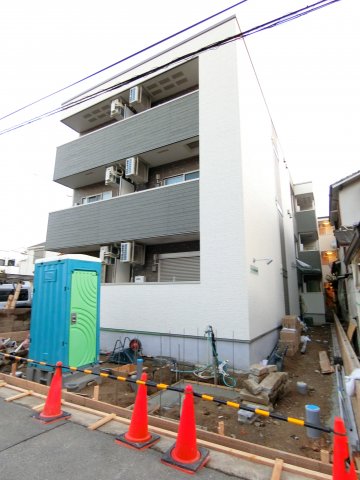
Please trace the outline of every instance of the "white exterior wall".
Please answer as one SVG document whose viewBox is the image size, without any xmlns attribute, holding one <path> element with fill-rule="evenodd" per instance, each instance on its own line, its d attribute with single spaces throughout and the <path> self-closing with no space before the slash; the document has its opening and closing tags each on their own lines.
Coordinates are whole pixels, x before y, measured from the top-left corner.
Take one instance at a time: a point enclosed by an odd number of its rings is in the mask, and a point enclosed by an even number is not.
<svg viewBox="0 0 360 480">
<path fill-rule="evenodd" d="M 201 336 L 207 325 L 211 324 L 221 337 L 244 339 L 249 339 L 249 330 L 244 235 L 244 223 L 242 219 L 243 199 L 241 188 L 241 160 L 239 126 L 239 105 L 237 87 L 236 45 L 232 44 L 202 55 L 199 60 L 200 106 L 200 159 L 201 165 L 200 196 L 201 278 L 200 284 L 137 284 L 107 285 L 102 287 L 102 327 L 153 331 L 178 334 L 196 335 L 199 330 Z M 227 92 L 220 102 L 214 98 L 214 91 Z M 227 35 L 237 33 L 232 29 Z"/>
<path fill-rule="evenodd" d="M 103 339 L 113 330 L 159 334 L 201 337 L 208 324 L 213 326 L 217 338 L 233 340 L 238 344 L 217 341 L 226 352 L 234 351 L 232 363 L 239 367 L 247 367 L 250 361 L 257 361 L 270 353 L 277 339 L 277 328 L 285 312 L 284 303 L 279 225 L 279 214 L 275 201 L 274 159 L 271 139 L 272 131 L 271 124 L 243 43 L 235 42 L 202 54 L 199 58 L 200 186 L 200 234 L 201 248 L 200 257 L 201 283 L 167 284 L 123 284 L 101 285 L 101 323 Z M 185 50 L 193 50 L 200 45 L 238 33 L 236 21 L 231 21 L 187 46 Z M 288 268 L 292 284 L 296 274 L 290 267 L 293 248 L 292 219 L 286 219 L 285 234 L 289 262 Z M 170 354 L 182 349 L 180 340 L 171 347 L 171 340 L 163 340 L 168 346 L 160 344 L 157 353 Z M 272 257 L 273 261 L 268 267 L 265 262 L 256 263 L 258 275 L 251 273 L 252 258 Z M 282 171 L 280 184 L 290 197 L 290 186 Z M 162 341 L 160 335 L 152 337 L 152 346 Z M 171 59 L 182 54 L 181 50 L 171 53 Z M 286 208 L 291 208 L 290 198 L 286 198 Z M 251 346 L 249 342 L 258 337 L 262 337 Z M 151 340 L 148 334 L 146 344 L 150 348 Z M 291 303 L 296 306 L 296 297 L 291 297 Z M 204 353 L 205 345 L 198 349 Z M 197 344 L 194 339 L 193 352 Z"/>
<path fill-rule="evenodd" d="M 359 222 L 359 216 L 360 194 L 360 180 L 349 185 L 346 185 L 343 189 L 339 191 L 339 203 L 341 223 L 344 226 L 351 226 Z"/>
<path fill-rule="evenodd" d="M 282 159 L 275 159 L 272 142 L 272 125 L 260 90 L 243 44 L 239 42 L 239 76 L 241 103 L 240 115 L 241 143 L 243 163 L 243 183 L 245 220 L 244 227 L 246 234 L 246 272 L 249 289 L 249 315 L 251 319 L 250 337 L 254 338 L 278 326 L 285 312 L 282 267 L 287 268 L 290 286 L 296 293 L 296 271 L 290 267 L 294 260 L 294 245 L 293 222 L 286 212 L 291 209 L 290 179 Z M 286 254 L 287 260 L 285 265 L 282 264 L 279 222 L 283 222 Z M 265 261 L 255 262 L 258 272 L 254 273 L 250 268 L 254 258 L 270 258 L 274 261 L 268 266 Z M 290 295 L 291 313 L 298 314 L 298 295 Z M 281 205 L 283 214 L 279 212 L 276 201 Z M 276 183 L 276 175 L 279 175 L 278 193 Z"/>
</svg>

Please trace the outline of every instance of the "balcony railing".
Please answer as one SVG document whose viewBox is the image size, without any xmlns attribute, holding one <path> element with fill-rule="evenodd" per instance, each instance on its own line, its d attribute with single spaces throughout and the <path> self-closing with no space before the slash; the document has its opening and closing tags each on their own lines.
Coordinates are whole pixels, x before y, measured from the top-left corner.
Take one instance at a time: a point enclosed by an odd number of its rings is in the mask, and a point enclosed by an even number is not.
<svg viewBox="0 0 360 480">
<path fill-rule="evenodd" d="M 102 179 L 104 174 L 104 167 L 123 159 L 198 136 L 199 132 L 198 92 L 196 91 L 123 120 L 83 136 L 73 141 L 58 147 L 57 151 L 54 175 L 54 180 L 64 185 L 74 189 L 89 183 L 88 178 L 84 176 L 85 172 L 95 170 L 92 180 L 96 177 L 96 169 L 101 169 Z M 85 179 L 88 183 L 83 183 Z"/>
<path fill-rule="evenodd" d="M 199 232 L 199 180 L 192 180 L 183 183 L 151 189 L 110 199 L 50 213 L 49 218 L 46 243 L 46 249 L 65 252 L 88 251 L 92 248 L 97 249 L 99 246 L 117 242 L 134 240 L 147 242 L 151 239 L 180 236 L 184 239 L 198 238 Z"/>
</svg>

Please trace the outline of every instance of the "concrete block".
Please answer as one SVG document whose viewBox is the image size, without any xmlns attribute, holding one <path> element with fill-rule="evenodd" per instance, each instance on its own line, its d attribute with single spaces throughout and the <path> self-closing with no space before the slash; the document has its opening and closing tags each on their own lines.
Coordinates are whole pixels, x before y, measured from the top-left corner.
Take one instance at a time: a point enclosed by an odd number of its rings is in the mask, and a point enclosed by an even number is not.
<svg viewBox="0 0 360 480">
<path fill-rule="evenodd" d="M 252 424 L 255 420 L 257 417 L 257 415 L 253 412 L 247 411 L 249 410 L 239 409 L 238 412 L 238 420 L 240 423 L 247 424 Z"/>
</svg>

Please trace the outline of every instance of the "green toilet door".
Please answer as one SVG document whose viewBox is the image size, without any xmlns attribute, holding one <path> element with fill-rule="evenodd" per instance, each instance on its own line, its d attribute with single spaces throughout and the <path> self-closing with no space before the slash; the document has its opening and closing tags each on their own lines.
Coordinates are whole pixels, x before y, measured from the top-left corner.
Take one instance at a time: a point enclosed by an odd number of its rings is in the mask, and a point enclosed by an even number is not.
<svg viewBox="0 0 360 480">
<path fill-rule="evenodd" d="M 97 316 L 98 286 L 98 276 L 96 272 L 88 271 L 73 271 L 71 278 L 70 313 L 69 350 L 69 365 L 77 367 L 87 365 L 96 362 Z"/>
</svg>

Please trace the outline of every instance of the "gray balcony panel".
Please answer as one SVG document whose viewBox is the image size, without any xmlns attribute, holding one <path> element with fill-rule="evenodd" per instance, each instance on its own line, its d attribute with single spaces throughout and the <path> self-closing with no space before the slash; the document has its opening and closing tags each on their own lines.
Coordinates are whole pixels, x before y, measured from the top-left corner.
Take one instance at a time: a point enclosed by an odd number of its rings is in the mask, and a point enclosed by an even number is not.
<svg viewBox="0 0 360 480">
<path fill-rule="evenodd" d="M 307 251 L 299 252 L 298 258 L 303 262 L 304 262 L 309 265 L 315 269 L 319 269 L 319 274 L 321 274 L 321 260 L 320 253 L 318 250 L 314 251 Z"/>
<path fill-rule="evenodd" d="M 82 247 L 107 244 L 127 240 L 142 240 L 164 236 L 182 235 L 199 232 L 199 181 L 191 181 L 169 187 L 159 188 L 99 202 L 50 213 L 47 232 L 46 249 L 58 251 L 73 247 Z"/>
<path fill-rule="evenodd" d="M 61 179 L 76 174 L 98 167 L 105 166 L 122 159 L 196 136 L 199 132 L 198 93 L 197 91 L 129 118 L 83 136 L 73 141 L 60 146 L 57 150 L 54 174 L 54 180 L 61 183 Z"/>
<path fill-rule="evenodd" d="M 305 233 L 314 232 L 315 234 L 315 238 L 318 238 L 317 231 L 317 220 L 315 210 L 310 210 L 306 211 L 296 212 L 296 219 L 297 229 L 298 233 Z"/>
</svg>

